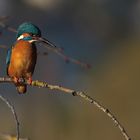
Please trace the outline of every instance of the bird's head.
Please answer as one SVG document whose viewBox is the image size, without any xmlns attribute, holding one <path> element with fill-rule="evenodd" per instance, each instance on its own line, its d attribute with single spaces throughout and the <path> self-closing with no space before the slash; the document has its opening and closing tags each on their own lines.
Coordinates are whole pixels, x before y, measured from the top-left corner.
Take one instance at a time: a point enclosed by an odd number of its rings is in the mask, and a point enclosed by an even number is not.
<svg viewBox="0 0 140 140">
<path fill-rule="evenodd" d="M 46 44 L 50 47 L 55 48 L 57 47 L 52 43 L 46 39 L 41 37 L 41 32 L 39 28 L 35 25 L 30 22 L 24 22 L 26 23 L 22 23 L 18 28 L 17 33 L 17 40 L 20 40 L 21 39 L 29 41 L 30 43 L 35 42 L 41 42 Z"/>
<path fill-rule="evenodd" d="M 24 22 L 26 23 L 22 23 L 18 28 L 17 33 L 17 38 L 18 38 L 25 33 L 27 33 L 31 35 L 32 36 L 42 37 L 41 36 L 41 32 L 39 28 L 35 25 L 29 22 Z"/>
</svg>

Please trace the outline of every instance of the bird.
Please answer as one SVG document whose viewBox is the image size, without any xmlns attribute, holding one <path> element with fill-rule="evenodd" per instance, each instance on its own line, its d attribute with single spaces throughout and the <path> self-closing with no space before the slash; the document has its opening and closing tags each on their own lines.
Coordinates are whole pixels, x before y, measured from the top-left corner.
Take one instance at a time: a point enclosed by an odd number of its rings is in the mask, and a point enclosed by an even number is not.
<svg viewBox="0 0 140 140">
<path fill-rule="evenodd" d="M 21 78 L 27 81 L 28 85 L 32 83 L 32 75 L 33 75 L 37 59 L 37 50 L 35 42 L 39 40 L 36 39 L 41 37 L 41 31 L 37 26 L 30 22 L 24 22 L 18 27 L 17 31 L 16 40 L 15 42 L 9 50 L 8 49 L 6 60 L 7 70 L 7 74 L 13 81 L 15 85 L 18 92 L 18 93 L 23 94 L 21 93 L 26 93 L 27 89 L 27 84 L 19 82 L 19 78 L 20 80 Z"/>
<path fill-rule="evenodd" d="M 16 40 L 8 51 L 7 50 L 6 63 L 7 67 L 6 68 L 7 74 L 13 81 L 19 94 L 26 93 L 27 89 L 27 84 L 31 85 L 32 83 L 32 76 L 34 72 L 36 64 L 37 58 L 37 49 L 36 42 L 42 43 L 45 47 L 50 48 L 59 55 L 63 58 L 74 63 L 82 65 L 87 67 L 87 64 L 82 63 L 79 61 L 72 58 L 68 57 L 64 54 L 63 53 L 63 49 L 58 47 L 51 42 L 45 38 L 42 37 L 41 31 L 38 26 L 30 22 L 25 22 L 18 26 L 16 37 Z M 20 81 L 20 79 L 22 79 L 26 81 L 25 83 Z"/>
</svg>

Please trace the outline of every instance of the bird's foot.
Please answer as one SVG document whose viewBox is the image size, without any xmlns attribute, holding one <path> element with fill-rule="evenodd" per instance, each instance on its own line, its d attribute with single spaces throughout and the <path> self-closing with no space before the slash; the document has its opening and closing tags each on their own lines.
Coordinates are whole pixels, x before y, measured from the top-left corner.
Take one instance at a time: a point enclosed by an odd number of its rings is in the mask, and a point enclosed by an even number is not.
<svg viewBox="0 0 140 140">
<path fill-rule="evenodd" d="M 19 83 L 19 78 L 15 77 L 13 77 L 14 84 L 15 82 L 16 84 Z"/>
<path fill-rule="evenodd" d="M 27 82 L 30 86 L 32 83 L 32 77 L 29 77 L 27 81 Z"/>
</svg>

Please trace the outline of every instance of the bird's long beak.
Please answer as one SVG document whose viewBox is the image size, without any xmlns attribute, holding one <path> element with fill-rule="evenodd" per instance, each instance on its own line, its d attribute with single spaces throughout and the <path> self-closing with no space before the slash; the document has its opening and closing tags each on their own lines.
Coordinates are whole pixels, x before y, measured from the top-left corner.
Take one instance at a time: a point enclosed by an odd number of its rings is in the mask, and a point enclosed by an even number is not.
<svg viewBox="0 0 140 140">
<path fill-rule="evenodd" d="M 38 41 L 46 44 L 50 47 L 53 48 L 57 48 L 56 45 L 53 44 L 53 43 L 46 39 L 41 37 L 33 37 Z"/>
</svg>

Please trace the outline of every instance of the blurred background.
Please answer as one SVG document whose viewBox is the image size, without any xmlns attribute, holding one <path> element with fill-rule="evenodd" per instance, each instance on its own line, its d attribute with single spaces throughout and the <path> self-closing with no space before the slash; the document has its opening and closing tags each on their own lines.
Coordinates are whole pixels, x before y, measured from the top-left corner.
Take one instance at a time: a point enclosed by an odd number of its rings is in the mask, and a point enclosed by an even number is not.
<svg viewBox="0 0 140 140">
<path fill-rule="evenodd" d="M 16 28 L 23 22 L 30 21 L 37 25 L 42 31 L 43 36 L 56 44 L 56 45 L 64 48 L 67 55 L 90 64 L 92 65 L 92 69 L 85 69 L 72 63 L 66 64 L 62 58 L 51 52 L 46 56 L 38 55 L 38 59 L 33 79 L 36 79 L 49 82 L 51 84 L 58 84 L 70 88 L 84 91 L 110 109 L 123 125 L 132 139 L 139 140 L 140 136 L 139 130 L 140 130 L 140 108 L 140 85 L 140 37 L 140 0 L 53 0 L 0 0 L 0 16 L 9 16 L 10 18 L 7 23 L 9 25 Z M 21 137 L 27 137 L 31 140 L 102 140 L 123 140 L 124 138 L 119 131 L 105 114 L 92 105 L 82 99 L 56 91 L 51 91 L 47 89 L 29 87 L 26 95 L 18 95 L 14 85 L 6 84 L 0 84 L 0 93 L 11 101 L 15 107 L 20 121 L 20 129 Z M 15 128 L 16 129 L 12 114 L 4 103 L 0 100 L 0 132 L 11 134 L 16 134 Z M 0 38 L 0 45 L 6 45 L 8 49 L 15 42 L 15 33 L 0 28 L 1 35 Z M 0 49 L 0 75 L 1 77 L 6 75 L 6 63 L 5 65 L 6 49 Z M 49 51 L 46 48 L 38 47 L 39 52 Z"/>
</svg>

